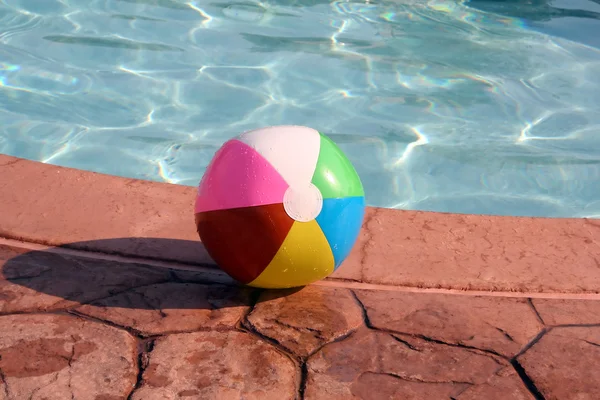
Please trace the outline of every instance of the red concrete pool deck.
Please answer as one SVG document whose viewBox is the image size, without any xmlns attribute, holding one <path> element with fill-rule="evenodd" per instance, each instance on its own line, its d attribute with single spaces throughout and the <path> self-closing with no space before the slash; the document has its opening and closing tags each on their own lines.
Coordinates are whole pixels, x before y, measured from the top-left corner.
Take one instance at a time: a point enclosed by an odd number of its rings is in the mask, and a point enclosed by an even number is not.
<svg viewBox="0 0 600 400">
<path fill-rule="evenodd" d="M 378 209 L 369 208 L 360 239 L 348 260 L 333 277 L 299 290 L 269 291 L 240 287 L 215 267 L 196 237 L 193 214 L 194 188 L 114 177 L 0 156 L 0 400 L 9 399 L 325 399 L 598 399 L 600 381 L 600 221 L 580 219 L 547 219 L 477 216 Z"/>
</svg>

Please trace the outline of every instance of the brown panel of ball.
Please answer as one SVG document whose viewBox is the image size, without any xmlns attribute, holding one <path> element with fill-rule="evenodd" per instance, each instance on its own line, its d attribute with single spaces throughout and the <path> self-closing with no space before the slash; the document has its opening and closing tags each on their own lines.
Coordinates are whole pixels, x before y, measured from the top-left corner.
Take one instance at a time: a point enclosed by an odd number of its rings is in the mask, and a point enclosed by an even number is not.
<svg viewBox="0 0 600 400">
<path fill-rule="evenodd" d="M 243 283 L 249 283 L 258 277 L 269 264 L 283 243 L 294 222 L 286 213 L 282 203 L 267 205 L 203 212 L 195 214 L 197 231 L 209 254 L 218 265 L 222 269 L 235 279 Z"/>
</svg>

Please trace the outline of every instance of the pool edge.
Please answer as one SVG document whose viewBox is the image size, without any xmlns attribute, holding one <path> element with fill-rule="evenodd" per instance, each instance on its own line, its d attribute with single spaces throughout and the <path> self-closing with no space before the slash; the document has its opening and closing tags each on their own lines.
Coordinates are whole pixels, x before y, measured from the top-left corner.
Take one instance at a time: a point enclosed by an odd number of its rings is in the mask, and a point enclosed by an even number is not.
<svg viewBox="0 0 600 400">
<path fill-rule="evenodd" d="M 368 207 L 359 239 L 345 263 L 332 275 L 332 279 L 383 285 L 461 290 L 544 293 L 600 293 L 600 221 L 584 219 L 564 219 L 470 215 L 416 211 L 405 211 Z M 124 178 L 46 164 L 0 154 L 0 237 L 53 246 L 65 246 L 82 250 L 214 267 L 214 263 L 202 247 L 195 231 L 193 207 L 195 188 L 177 185 Z"/>
</svg>

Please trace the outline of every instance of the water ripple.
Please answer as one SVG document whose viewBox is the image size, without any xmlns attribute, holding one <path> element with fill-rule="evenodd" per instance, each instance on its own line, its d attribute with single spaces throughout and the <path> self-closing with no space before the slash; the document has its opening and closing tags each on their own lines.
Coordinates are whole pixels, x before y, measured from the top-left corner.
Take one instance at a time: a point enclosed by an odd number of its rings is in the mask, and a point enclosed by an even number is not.
<svg viewBox="0 0 600 400">
<path fill-rule="evenodd" d="M 184 49 L 178 47 L 155 43 L 146 43 L 120 38 L 101 38 L 77 36 L 51 35 L 49 36 L 44 36 L 43 39 L 53 42 L 65 44 L 72 44 L 86 46 L 94 46 L 114 48 L 136 50 L 159 51 L 184 51 Z"/>
<path fill-rule="evenodd" d="M 364 181 L 368 204 L 387 207 L 498 214 L 558 216 L 600 216 L 600 134 L 600 51 L 591 32 L 600 28 L 597 3 L 535 0 L 530 2 L 469 0 L 345 1 L 313 0 L 212 0 L 208 2 L 176 0 L 50 0 L 42 2 L 4 0 L 0 8 L 0 152 L 57 164 L 126 176 L 196 186 L 213 153 L 226 140 L 245 130 L 267 125 L 296 124 L 312 126 L 330 135 L 349 155 Z"/>
</svg>

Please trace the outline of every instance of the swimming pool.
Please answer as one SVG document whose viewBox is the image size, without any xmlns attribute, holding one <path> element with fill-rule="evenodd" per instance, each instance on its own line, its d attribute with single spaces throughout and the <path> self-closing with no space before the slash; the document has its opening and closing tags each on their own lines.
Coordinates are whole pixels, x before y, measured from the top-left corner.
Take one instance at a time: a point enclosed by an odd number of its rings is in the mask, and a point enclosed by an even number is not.
<svg viewBox="0 0 600 400">
<path fill-rule="evenodd" d="M 600 217 L 600 4 L 586 0 L 552 1 L 532 0 L 526 7 L 515 1 L 366 1 L 274 0 L 270 1 L 96 0 L 3 0 L 0 9 L 0 153 L 116 175 L 196 186 L 212 154 L 224 141 L 246 130 L 268 125 L 295 124 L 311 126 L 329 135 L 347 152 L 363 179 L 369 205 L 395 208 L 505 215 Z"/>
</svg>

